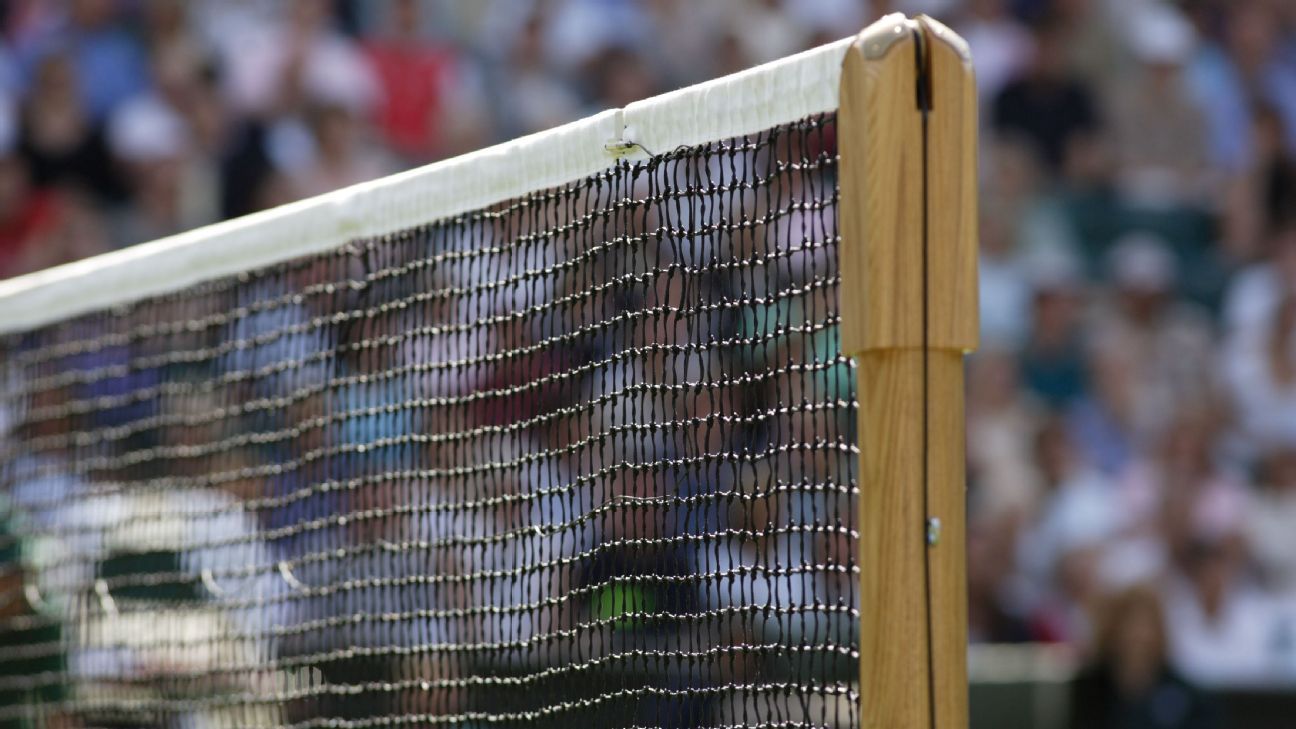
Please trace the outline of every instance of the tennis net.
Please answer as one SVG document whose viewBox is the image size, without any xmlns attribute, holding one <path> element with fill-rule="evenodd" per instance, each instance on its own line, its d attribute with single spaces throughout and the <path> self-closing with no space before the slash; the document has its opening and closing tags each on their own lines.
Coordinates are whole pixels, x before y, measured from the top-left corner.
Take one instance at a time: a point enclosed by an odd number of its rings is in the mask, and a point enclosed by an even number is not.
<svg viewBox="0 0 1296 729">
<path fill-rule="evenodd" d="M 860 446 L 856 364 L 842 346 L 838 81 L 853 38 L 725 81 L 683 91 L 444 164 L 8 284 L 0 292 L 8 317 L 0 343 L 0 726 L 478 727 L 848 727 L 860 724 Z"/>
</svg>

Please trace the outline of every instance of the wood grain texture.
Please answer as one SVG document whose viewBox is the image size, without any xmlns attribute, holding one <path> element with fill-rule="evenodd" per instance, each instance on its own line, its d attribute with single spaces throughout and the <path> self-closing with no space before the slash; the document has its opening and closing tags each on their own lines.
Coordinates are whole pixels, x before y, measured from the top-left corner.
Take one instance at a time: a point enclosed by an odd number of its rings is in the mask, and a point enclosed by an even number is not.
<svg viewBox="0 0 1296 729">
<path fill-rule="evenodd" d="M 953 349 L 927 351 L 927 448 L 927 516 L 941 519 L 940 542 L 927 548 L 928 593 L 930 624 L 932 698 L 935 716 L 932 726 L 938 729 L 966 729 L 968 723 L 967 632 L 965 435 L 963 354 Z"/>
<path fill-rule="evenodd" d="M 844 60 L 838 117 L 840 166 L 839 193 L 842 347 L 858 360 L 860 487 L 859 513 L 861 588 L 861 725 L 867 729 L 932 729 L 924 533 L 923 304 L 923 195 L 922 116 L 917 104 L 919 28 L 902 16 L 888 16 L 863 32 Z"/>
<path fill-rule="evenodd" d="M 882 729 L 964 729 L 967 725 L 965 491 L 963 396 L 963 354 L 976 346 L 978 326 L 976 292 L 976 119 L 975 89 L 965 44 L 949 30 L 925 17 L 912 22 L 893 15 L 864 31 L 844 60 L 838 124 L 840 162 L 839 191 L 842 347 L 857 359 L 859 388 L 861 628 L 861 714 L 863 727 Z M 926 524 L 931 516 L 942 522 L 939 543 L 926 545 Z M 919 79 L 926 83 L 928 108 L 919 105 Z"/>
<path fill-rule="evenodd" d="M 932 729 L 930 684 L 924 530 L 925 514 L 922 486 L 924 474 L 923 350 L 919 349 L 870 350 L 859 356 L 860 523 L 861 613 L 861 726 L 867 729 Z"/>
<path fill-rule="evenodd" d="M 948 29 L 928 17 L 917 18 L 923 31 L 931 95 L 927 118 L 926 201 L 928 264 L 927 339 L 927 515 L 941 519 L 941 541 L 928 549 L 934 727 L 938 729 L 963 729 L 968 726 L 965 439 L 963 354 L 975 348 L 978 340 L 977 255 L 977 140 L 975 83 L 966 44 Z"/>
<path fill-rule="evenodd" d="M 974 77 L 965 42 L 945 26 L 924 15 L 916 19 L 923 31 L 931 98 L 927 121 L 927 164 L 928 288 L 932 293 L 928 303 L 928 348 L 970 351 L 977 347 L 979 330 L 977 284 L 978 223 L 977 178 L 977 102 Z"/>
<path fill-rule="evenodd" d="M 838 123 L 840 164 L 839 183 L 839 226 L 842 233 L 839 263 L 841 271 L 842 348 L 853 355 L 867 350 L 922 346 L 922 229 L 923 201 L 922 117 L 916 103 L 918 27 L 910 21 L 888 17 L 861 33 L 861 39 L 846 54 L 842 74 Z M 869 35 L 901 22 L 907 35 L 892 44 L 881 58 L 869 57 Z"/>
</svg>

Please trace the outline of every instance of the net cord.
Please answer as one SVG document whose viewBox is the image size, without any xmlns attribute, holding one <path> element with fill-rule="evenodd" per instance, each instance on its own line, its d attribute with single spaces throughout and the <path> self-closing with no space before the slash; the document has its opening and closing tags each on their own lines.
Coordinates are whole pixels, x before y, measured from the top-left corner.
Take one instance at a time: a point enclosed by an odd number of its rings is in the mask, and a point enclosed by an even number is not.
<svg viewBox="0 0 1296 729">
<path fill-rule="evenodd" d="M 93 311 L 108 309 L 219 278 L 336 248 L 359 238 L 379 236 L 473 211 L 532 192 L 593 175 L 626 158 L 640 159 L 683 146 L 748 134 L 837 108 L 842 59 L 856 37 L 848 37 L 771 63 L 607 111 L 568 124 L 437 163 L 261 212 L 0 282 L 0 334 L 24 331 Z"/>
</svg>

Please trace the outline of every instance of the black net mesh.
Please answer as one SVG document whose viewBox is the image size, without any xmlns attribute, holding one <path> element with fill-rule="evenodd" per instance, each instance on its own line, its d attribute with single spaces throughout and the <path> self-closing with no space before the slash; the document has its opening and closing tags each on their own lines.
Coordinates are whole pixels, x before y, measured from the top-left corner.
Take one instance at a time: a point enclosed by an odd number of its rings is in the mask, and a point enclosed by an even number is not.
<svg viewBox="0 0 1296 729">
<path fill-rule="evenodd" d="M 838 345 L 835 118 L 827 114 L 738 139 L 681 149 L 461 216 L 0 339 L 0 726 L 359 727 L 404 725 L 472 727 L 844 727 L 857 725 L 858 621 L 854 372 Z"/>
</svg>

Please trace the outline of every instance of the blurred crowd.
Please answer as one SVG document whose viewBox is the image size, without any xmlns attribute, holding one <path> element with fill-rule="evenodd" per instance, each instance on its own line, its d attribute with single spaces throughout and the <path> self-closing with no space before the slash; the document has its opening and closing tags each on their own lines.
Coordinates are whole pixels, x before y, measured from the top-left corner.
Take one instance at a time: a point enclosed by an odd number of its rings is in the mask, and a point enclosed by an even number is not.
<svg viewBox="0 0 1296 729">
<path fill-rule="evenodd" d="M 961 33 L 972 46 L 981 103 L 983 348 L 969 366 L 970 603 L 973 640 L 1102 644 L 1100 608 L 1112 595 L 1157 595 L 1168 660 L 1193 681 L 1214 685 L 1296 683 L 1296 4 L 1282 0 L 642 0 L 383 0 L 67 0 L 11 0 L 0 7 L 0 276 L 14 275 L 319 193 L 538 130 L 847 35 L 885 11 L 931 12 Z"/>
<path fill-rule="evenodd" d="M 972 636 L 986 642 L 1061 641 L 1085 650 L 1140 633 L 1100 629 L 1108 602 L 1126 603 L 1139 626 L 1163 625 L 1164 639 L 1134 650 L 1160 650 L 1181 675 L 1201 685 L 1296 685 L 1296 157 L 1296 4 L 1263 0 L 1158 2 L 1060 1 L 1033 3 L 972 1 L 951 17 L 972 46 L 982 108 L 981 291 L 984 344 L 969 368 L 970 562 Z M 1159 596 L 1163 613 L 1148 620 L 1146 608 L 1149 591 Z"/>
</svg>

